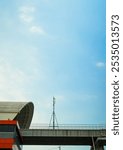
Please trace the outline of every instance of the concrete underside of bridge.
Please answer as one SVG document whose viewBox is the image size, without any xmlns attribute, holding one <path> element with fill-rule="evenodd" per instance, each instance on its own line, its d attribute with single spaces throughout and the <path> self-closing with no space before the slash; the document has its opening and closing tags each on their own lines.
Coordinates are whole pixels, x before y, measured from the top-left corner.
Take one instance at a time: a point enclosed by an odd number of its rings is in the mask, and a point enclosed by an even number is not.
<svg viewBox="0 0 123 150">
<path fill-rule="evenodd" d="M 58 138 L 54 137 L 39 137 L 41 138 L 37 137 L 33 137 L 27 138 L 28 137 L 23 137 L 24 145 L 90 145 L 92 144 L 92 140 L 91 137 L 82 137 L 84 138 L 80 137 L 79 138 L 73 137 L 68 137 L 70 138 L 66 137 L 56 137 Z"/>
<path fill-rule="evenodd" d="M 67 129 L 63 130 L 64 129 L 60 130 L 44 129 L 26 129 L 21 131 L 23 140 L 23 145 L 86 145 L 91 146 L 93 145 L 92 138 L 93 136 L 93 139 L 96 145 L 106 145 L 106 130 L 102 129 L 104 130 L 65 130 Z"/>
</svg>

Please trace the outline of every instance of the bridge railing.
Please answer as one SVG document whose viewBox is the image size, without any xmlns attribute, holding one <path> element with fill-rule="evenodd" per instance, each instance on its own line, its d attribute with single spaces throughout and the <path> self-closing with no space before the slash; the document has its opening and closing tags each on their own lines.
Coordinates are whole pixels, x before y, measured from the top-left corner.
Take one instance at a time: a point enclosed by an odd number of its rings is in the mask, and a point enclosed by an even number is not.
<svg viewBox="0 0 123 150">
<path fill-rule="evenodd" d="M 53 127 L 52 125 L 44 124 L 32 124 L 30 127 L 30 129 L 75 129 L 73 130 L 77 129 L 75 130 L 79 129 L 77 130 L 82 129 L 86 129 L 84 130 L 89 129 L 94 129 L 92 130 L 97 129 L 95 130 L 100 129 L 106 129 L 106 125 L 104 124 L 60 124 L 56 126 Z"/>
</svg>

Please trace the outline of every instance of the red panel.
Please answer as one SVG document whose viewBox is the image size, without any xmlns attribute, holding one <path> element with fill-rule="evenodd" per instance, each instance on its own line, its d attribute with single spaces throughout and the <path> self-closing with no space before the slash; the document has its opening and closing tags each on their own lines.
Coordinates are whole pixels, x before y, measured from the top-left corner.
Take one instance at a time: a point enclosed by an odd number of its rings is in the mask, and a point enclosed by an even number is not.
<svg viewBox="0 0 123 150">
<path fill-rule="evenodd" d="M 12 149 L 12 145 L 10 144 L 6 144 L 2 143 L 1 145 L 0 143 L 0 149 Z"/>
<path fill-rule="evenodd" d="M 4 124 L 9 125 L 9 124 L 16 125 L 17 123 L 17 121 L 15 120 L 0 120 L 0 124 Z"/>
<path fill-rule="evenodd" d="M 0 139 L 0 149 L 3 148 L 10 148 L 11 150 L 13 143 L 14 145 L 14 139 L 8 138 L 3 138 L 5 139 L 1 138 Z"/>
</svg>

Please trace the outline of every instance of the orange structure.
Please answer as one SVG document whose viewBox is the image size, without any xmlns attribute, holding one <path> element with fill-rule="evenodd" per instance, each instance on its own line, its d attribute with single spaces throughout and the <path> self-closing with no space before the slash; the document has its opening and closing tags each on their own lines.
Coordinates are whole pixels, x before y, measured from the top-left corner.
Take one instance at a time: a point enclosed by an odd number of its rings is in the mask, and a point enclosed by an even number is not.
<svg viewBox="0 0 123 150">
<path fill-rule="evenodd" d="M 0 120 L 0 150 L 21 150 L 22 148 L 22 138 L 19 130 L 19 126 L 17 122 L 18 121 L 12 120 Z"/>
</svg>

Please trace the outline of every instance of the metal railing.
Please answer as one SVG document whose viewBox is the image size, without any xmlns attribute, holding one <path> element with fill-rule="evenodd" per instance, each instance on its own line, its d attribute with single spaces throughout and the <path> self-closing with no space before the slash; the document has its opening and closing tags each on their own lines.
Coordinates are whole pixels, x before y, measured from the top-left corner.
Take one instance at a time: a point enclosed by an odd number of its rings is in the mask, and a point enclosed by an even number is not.
<svg viewBox="0 0 123 150">
<path fill-rule="evenodd" d="M 92 130 L 97 129 L 95 130 L 100 129 L 106 129 L 106 125 L 104 124 L 59 124 L 59 125 L 54 127 L 54 129 L 71 129 L 75 130 L 79 129 L 77 130 L 82 129 L 94 129 Z M 30 129 L 53 129 L 53 126 L 52 125 L 44 124 L 32 124 L 30 127 Z"/>
</svg>

